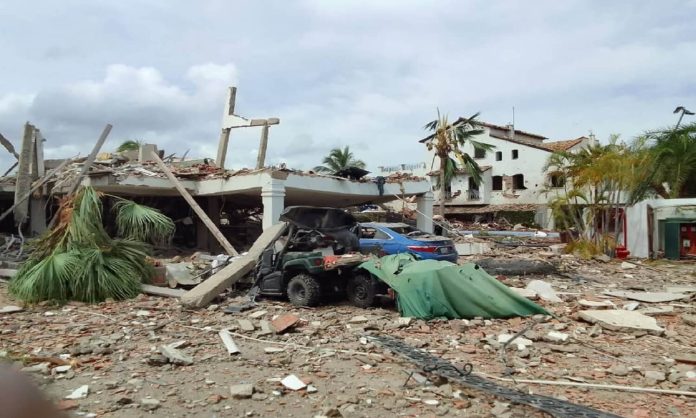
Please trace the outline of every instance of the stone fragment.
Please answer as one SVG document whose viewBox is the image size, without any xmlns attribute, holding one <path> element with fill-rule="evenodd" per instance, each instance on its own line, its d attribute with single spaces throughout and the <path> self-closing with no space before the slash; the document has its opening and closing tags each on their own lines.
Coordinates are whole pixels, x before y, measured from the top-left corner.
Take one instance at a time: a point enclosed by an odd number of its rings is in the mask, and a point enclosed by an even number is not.
<svg viewBox="0 0 696 418">
<path fill-rule="evenodd" d="M 254 386 L 251 384 L 239 384 L 230 386 L 230 395 L 235 399 L 246 399 L 251 398 L 254 393 Z"/>
<path fill-rule="evenodd" d="M 527 284 L 526 289 L 536 292 L 540 298 L 546 301 L 554 303 L 563 302 L 558 296 L 551 285 L 547 282 L 540 280 L 532 280 Z"/>
<path fill-rule="evenodd" d="M 161 354 L 167 358 L 169 362 L 178 365 L 189 365 L 193 364 L 193 358 L 176 349 L 169 345 L 161 345 L 160 350 Z"/>
<path fill-rule="evenodd" d="M 69 395 L 65 396 L 64 400 L 65 399 L 74 400 L 80 399 L 83 399 L 87 397 L 89 392 L 89 386 L 87 385 L 83 385 L 72 391 Z"/>
<path fill-rule="evenodd" d="M 47 362 L 42 362 L 44 363 L 39 363 L 34 365 L 25 367 L 20 370 L 25 373 L 30 373 L 47 374 L 51 371 L 50 370 L 51 363 Z"/>
<path fill-rule="evenodd" d="M 285 349 L 281 347 L 265 347 L 264 350 L 265 353 L 269 354 L 273 354 L 283 352 L 285 351 Z"/>
<path fill-rule="evenodd" d="M 545 338 L 549 341 L 554 342 L 566 342 L 570 336 L 567 334 L 555 331 L 551 331 L 546 334 Z"/>
<path fill-rule="evenodd" d="M 577 302 L 582 306 L 587 308 L 598 309 L 606 308 L 610 309 L 615 308 L 615 306 L 612 302 L 607 300 L 601 301 L 596 301 L 581 299 Z"/>
<path fill-rule="evenodd" d="M 696 326 L 696 315 L 683 314 L 681 317 L 683 323 L 690 326 Z"/>
<path fill-rule="evenodd" d="M 397 326 L 400 328 L 402 328 L 410 326 L 413 319 L 414 318 L 408 317 L 399 317 L 396 322 Z"/>
<path fill-rule="evenodd" d="M 159 408 L 160 406 L 160 401 L 156 399 L 148 398 L 143 398 L 145 399 L 141 399 L 140 404 L 141 408 L 148 411 L 153 411 Z"/>
<path fill-rule="evenodd" d="M 623 309 L 625 310 L 632 311 L 636 310 L 640 305 L 640 303 L 638 302 L 630 302 L 628 303 L 623 305 Z"/>
<path fill-rule="evenodd" d="M 526 338 L 519 336 L 513 340 L 510 344 L 516 346 L 518 350 L 522 351 L 528 346 L 532 345 L 533 343 L 532 341 Z M 497 340 L 501 345 L 509 341 L 514 335 L 510 334 L 499 334 Z"/>
<path fill-rule="evenodd" d="M 621 263 L 620 267 L 623 269 L 634 269 L 638 266 L 632 263 L 626 262 L 625 261 Z"/>
<path fill-rule="evenodd" d="M 652 334 L 660 335 L 664 333 L 664 329 L 659 327 L 654 318 L 633 311 L 619 310 L 588 310 L 579 312 L 579 317 L 584 320 L 591 323 L 596 323 L 604 328 L 616 331 L 646 331 Z"/>
<path fill-rule="evenodd" d="M 687 298 L 688 295 L 679 293 L 659 292 L 641 292 L 619 291 L 605 291 L 604 294 L 611 296 L 649 303 L 661 303 L 680 300 Z"/>
<path fill-rule="evenodd" d="M 269 312 L 265 310 L 261 310 L 259 311 L 255 311 L 247 316 L 253 319 L 258 319 L 264 316 Z"/>
<path fill-rule="evenodd" d="M 297 315 L 289 314 L 283 314 L 271 322 L 271 326 L 276 333 L 281 334 L 296 326 L 300 319 Z"/>
<path fill-rule="evenodd" d="M 71 365 L 60 365 L 62 366 L 58 366 L 53 369 L 57 373 L 65 373 L 69 371 L 72 367 Z"/>
<path fill-rule="evenodd" d="M 260 322 L 260 326 L 261 330 L 258 333 L 259 336 L 264 336 L 269 335 L 274 333 L 273 329 L 271 325 L 270 321 L 265 320 L 261 320 Z"/>
<path fill-rule="evenodd" d="M 601 254 L 593 256 L 594 259 L 602 262 L 607 263 L 611 261 L 611 257 L 605 254 Z"/>
<path fill-rule="evenodd" d="M 242 331 L 249 332 L 251 332 L 255 330 L 255 328 L 253 324 L 250 320 L 244 319 L 238 319 L 238 323 Z"/>
<path fill-rule="evenodd" d="M 12 305 L 8 305 L 1 308 L 0 309 L 0 314 L 7 314 L 12 313 L 21 312 L 25 309 L 24 308 L 17 306 Z"/>
<path fill-rule="evenodd" d="M 610 373 L 617 376 L 627 376 L 630 372 L 629 368 L 622 364 L 618 364 L 613 366 L 609 369 L 609 373 Z"/>
<path fill-rule="evenodd" d="M 304 389 L 307 385 L 295 375 L 289 375 L 281 380 L 281 384 L 287 388 L 294 391 Z"/>
<path fill-rule="evenodd" d="M 368 318 L 364 316 L 355 316 L 351 318 L 350 318 L 348 322 L 348 323 L 353 324 L 357 324 L 364 323 L 368 322 Z"/>
<path fill-rule="evenodd" d="M 661 382 L 667 379 L 664 372 L 658 371 L 645 371 L 644 376 L 647 380 L 653 384 Z"/>
<path fill-rule="evenodd" d="M 669 315 L 674 314 L 674 306 L 660 306 L 658 307 L 646 307 L 648 308 L 638 310 L 638 312 L 647 315 L 651 316 L 658 315 Z"/>
</svg>

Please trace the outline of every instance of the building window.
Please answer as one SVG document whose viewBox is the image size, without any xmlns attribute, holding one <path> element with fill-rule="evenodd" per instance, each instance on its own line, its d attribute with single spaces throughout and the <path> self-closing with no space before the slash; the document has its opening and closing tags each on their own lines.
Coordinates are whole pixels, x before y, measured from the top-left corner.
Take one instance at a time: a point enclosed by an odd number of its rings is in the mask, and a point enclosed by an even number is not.
<svg viewBox="0 0 696 418">
<path fill-rule="evenodd" d="M 524 185 L 524 175 L 522 174 L 517 174 L 513 176 L 513 189 L 516 190 L 523 190 L 527 188 Z"/>
<path fill-rule="evenodd" d="M 565 186 L 566 179 L 564 175 L 561 173 L 551 173 L 549 176 L 549 183 L 551 187 L 556 188 L 561 188 Z"/>
<path fill-rule="evenodd" d="M 492 190 L 495 191 L 502 191 L 503 189 L 503 177 L 501 176 L 493 176 L 492 179 Z"/>
<path fill-rule="evenodd" d="M 518 159 L 519 154 L 518 151 L 519 150 L 514 149 L 516 150 L 512 150 L 512 159 Z"/>
<path fill-rule="evenodd" d="M 495 154 L 495 157 L 496 161 L 501 161 L 502 159 L 502 153 L 501 151 L 497 151 Z"/>
<path fill-rule="evenodd" d="M 478 159 L 482 159 L 485 158 L 486 153 L 485 149 L 479 148 L 475 148 L 474 151 L 474 158 Z"/>
</svg>

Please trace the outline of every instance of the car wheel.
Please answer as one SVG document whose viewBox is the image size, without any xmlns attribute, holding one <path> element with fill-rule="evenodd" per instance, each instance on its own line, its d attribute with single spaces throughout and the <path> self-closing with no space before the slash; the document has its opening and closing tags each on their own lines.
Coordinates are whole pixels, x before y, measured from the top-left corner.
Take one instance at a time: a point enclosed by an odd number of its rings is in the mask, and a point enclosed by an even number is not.
<svg viewBox="0 0 696 418">
<path fill-rule="evenodd" d="M 353 276 L 349 281 L 347 285 L 346 292 L 348 300 L 354 305 L 359 307 L 366 308 L 372 306 L 374 302 L 376 291 L 371 276 L 361 273 Z"/>
<path fill-rule="evenodd" d="M 287 294 L 288 298 L 293 305 L 300 306 L 315 306 L 319 304 L 321 296 L 321 291 L 319 282 L 312 276 L 304 273 L 300 273 L 289 280 L 287 287 Z"/>
</svg>

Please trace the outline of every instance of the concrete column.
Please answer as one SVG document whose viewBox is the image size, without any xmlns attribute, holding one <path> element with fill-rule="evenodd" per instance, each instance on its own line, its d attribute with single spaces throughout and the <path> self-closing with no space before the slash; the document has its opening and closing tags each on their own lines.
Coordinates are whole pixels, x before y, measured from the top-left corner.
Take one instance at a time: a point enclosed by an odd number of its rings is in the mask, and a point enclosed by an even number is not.
<svg viewBox="0 0 696 418">
<path fill-rule="evenodd" d="M 434 196 L 432 192 L 428 191 L 417 198 L 416 202 L 417 206 L 417 228 L 425 232 L 432 233 L 433 231 L 433 210 Z"/>
<path fill-rule="evenodd" d="M 262 187 L 261 193 L 263 208 L 263 214 L 262 227 L 265 230 L 277 223 L 284 208 L 285 189 L 284 182 L 274 179 L 272 179 Z"/>
</svg>

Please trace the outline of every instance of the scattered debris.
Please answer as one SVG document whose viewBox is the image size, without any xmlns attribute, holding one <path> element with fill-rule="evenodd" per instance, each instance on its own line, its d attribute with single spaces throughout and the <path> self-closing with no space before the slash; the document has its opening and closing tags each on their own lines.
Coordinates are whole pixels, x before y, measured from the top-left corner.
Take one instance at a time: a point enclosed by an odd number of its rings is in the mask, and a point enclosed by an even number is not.
<svg viewBox="0 0 696 418">
<path fill-rule="evenodd" d="M 9 306 L 3 306 L 0 310 L 0 314 L 5 314 L 12 313 L 21 312 L 25 309 L 24 308 L 17 306 L 11 305 L 7 305 Z"/>
<path fill-rule="evenodd" d="M 289 375 L 281 380 L 281 384 L 287 388 L 294 391 L 300 390 L 306 388 L 308 384 L 306 384 L 295 375 Z"/>
<path fill-rule="evenodd" d="M 586 308 L 599 309 L 603 308 L 612 309 L 617 308 L 612 302 L 607 300 L 601 301 L 596 301 L 581 299 L 578 300 L 578 304 Z"/>
<path fill-rule="evenodd" d="M 87 397 L 89 393 L 89 386 L 87 385 L 83 385 L 73 391 L 68 395 L 63 398 L 65 399 L 72 400 L 83 399 Z"/>
<path fill-rule="evenodd" d="M 661 303 L 673 301 L 682 300 L 689 296 L 685 294 L 664 292 L 639 292 L 617 291 L 607 291 L 603 293 L 609 296 L 611 296 L 639 301 L 649 303 Z"/>
<path fill-rule="evenodd" d="M 544 281 L 540 280 L 531 280 L 525 288 L 529 291 L 533 291 L 542 299 L 549 302 L 556 303 L 562 302 L 562 299 L 559 298 L 553 288 L 550 284 Z"/>
<path fill-rule="evenodd" d="M 181 365 L 189 365 L 193 364 L 193 358 L 185 354 L 179 350 L 175 348 L 170 345 L 161 345 L 160 350 L 161 354 L 167 358 L 172 364 Z"/>
<path fill-rule="evenodd" d="M 580 318 L 591 323 L 596 323 L 605 328 L 610 330 L 641 331 L 645 331 L 659 335 L 666 331 L 658 326 L 654 318 L 633 311 L 619 310 L 587 310 L 579 312 Z"/>
<path fill-rule="evenodd" d="M 230 386 L 230 394 L 233 399 L 246 399 L 251 398 L 254 393 L 254 388 L 253 384 L 239 384 Z"/>
<path fill-rule="evenodd" d="M 292 328 L 298 323 L 300 319 L 298 316 L 291 314 L 283 314 L 278 317 L 271 322 L 272 327 L 276 333 L 281 334 L 287 331 Z"/>
<path fill-rule="evenodd" d="M 239 349 L 235 343 L 229 331 L 224 329 L 218 333 L 226 349 L 230 355 L 237 354 L 241 353 Z"/>
</svg>

